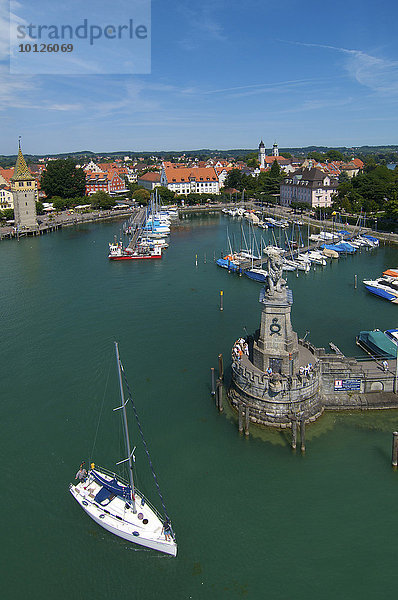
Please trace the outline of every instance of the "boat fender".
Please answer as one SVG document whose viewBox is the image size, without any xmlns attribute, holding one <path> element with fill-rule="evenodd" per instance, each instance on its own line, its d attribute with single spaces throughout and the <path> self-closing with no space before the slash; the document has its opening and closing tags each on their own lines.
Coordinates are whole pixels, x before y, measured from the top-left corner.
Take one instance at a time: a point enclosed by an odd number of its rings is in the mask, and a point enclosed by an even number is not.
<svg viewBox="0 0 398 600">
<path fill-rule="evenodd" d="M 138 535 L 139 537 L 139 532 L 137 531 L 133 531 L 133 535 L 137 537 Z"/>
<path fill-rule="evenodd" d="M 88 502 L 84 500 L 83 499 L 82 503 L 84 506 L 88 506 Z"/>
<path fill-rule="evenodd" d="M 100 518 L 102 519 L 105 518 L 105 514 L 100 514 L 99 517 Z"/>
</svg>

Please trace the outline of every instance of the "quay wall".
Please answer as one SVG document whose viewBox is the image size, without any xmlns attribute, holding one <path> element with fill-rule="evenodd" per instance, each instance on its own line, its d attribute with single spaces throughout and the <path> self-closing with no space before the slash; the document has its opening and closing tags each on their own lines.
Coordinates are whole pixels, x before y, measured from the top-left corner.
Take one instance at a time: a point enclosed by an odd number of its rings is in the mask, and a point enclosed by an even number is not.
<svg viewBox="0 0 398 600">
<path fill-rule="evenodd" d="M 314 367 L 309 376 L 282 377 L 278 388 L 274 389 L 268 376 L 257 368 L 248 360 L 241 361 L 233 356 L 232 363 L 232 379 L 228 394 L 229 402 L 236 411 L 248 409 L 249 421 L 257 425 L 285 428 L 292 426 L 292 422 L 304 419 L 307 423 L 315 421 L 325 410 L 341 411 L 345 410 L 398 409 L 398 393 L 395 393 L 398 384 L 395 380 L 395 361 L 390 361 L 392 368 L 387 373 L 383 371 L 379 361 L 373 360 L 362 361 L 341 355 L 326 354 L 325 348 L 316 348 L 309 341 L 300 340 L 299 344 L 311 352 L 314 358 Z M 351 391 L 335 388 L 338 381 L 353 383 L 359 388 Z"/>
</svg>

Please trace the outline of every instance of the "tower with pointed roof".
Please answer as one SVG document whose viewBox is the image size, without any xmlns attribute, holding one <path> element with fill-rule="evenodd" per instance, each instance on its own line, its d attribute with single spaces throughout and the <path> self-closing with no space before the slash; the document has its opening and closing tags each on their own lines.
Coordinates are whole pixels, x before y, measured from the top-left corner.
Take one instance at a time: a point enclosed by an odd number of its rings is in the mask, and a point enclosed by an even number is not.
<svg viewBox="0 0 398 600">
<path fill-rule="evenodd" d="M 13 175 L 10 179 L 11 189 L 13 195 L 14 205 L 14 216 L 16 226 L 22 229 L 33 230 L 37 230 L 36 200 L 37 192 L 37 183 L 34 177 L 29 170 L 21 150 L 20 143 L 19 144 L 18 155 Z"/>
<path fill-rule="evenodd" d="M 258 159 L 260 164 L 260 168 L 265 168 L 265 158 L 266 154 L 265 147 L 263 140 L 262 139 L 259 145 L 259 150 Z"/>
</svg>

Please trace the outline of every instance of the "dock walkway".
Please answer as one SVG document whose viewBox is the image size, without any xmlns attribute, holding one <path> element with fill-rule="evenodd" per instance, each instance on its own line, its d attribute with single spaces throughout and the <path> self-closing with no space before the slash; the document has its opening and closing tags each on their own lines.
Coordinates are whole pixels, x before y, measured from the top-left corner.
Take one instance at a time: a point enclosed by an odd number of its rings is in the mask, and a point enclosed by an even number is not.
<svg viewBox="0 0 398 600">
<path fill-rule="evenodd" d="M 142 228 L 144 224 L 146 216 L 146 208 L 141 208 L 134 214 L 133 219 L 130 225 L 134 230 L 134 232 L 127 247 L 132 250 L 134 250 L 140 236 L 142 232 Z"/>
</svg>

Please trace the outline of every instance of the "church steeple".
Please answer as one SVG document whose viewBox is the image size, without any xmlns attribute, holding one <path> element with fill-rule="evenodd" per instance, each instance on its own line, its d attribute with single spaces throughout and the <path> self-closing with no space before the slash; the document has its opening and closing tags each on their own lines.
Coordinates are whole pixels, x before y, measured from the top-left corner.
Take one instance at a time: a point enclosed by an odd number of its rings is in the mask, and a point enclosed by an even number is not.
<svg viewBox="0 0 398 600">
<path fill-rule="evenodd" d="M 265 146 L 263 140 L 260 141 L 259 148 L 258 159 L 260 164 L 260 168 L 265 168 L 265 153 L 266 155 Z"/>
</svg>

